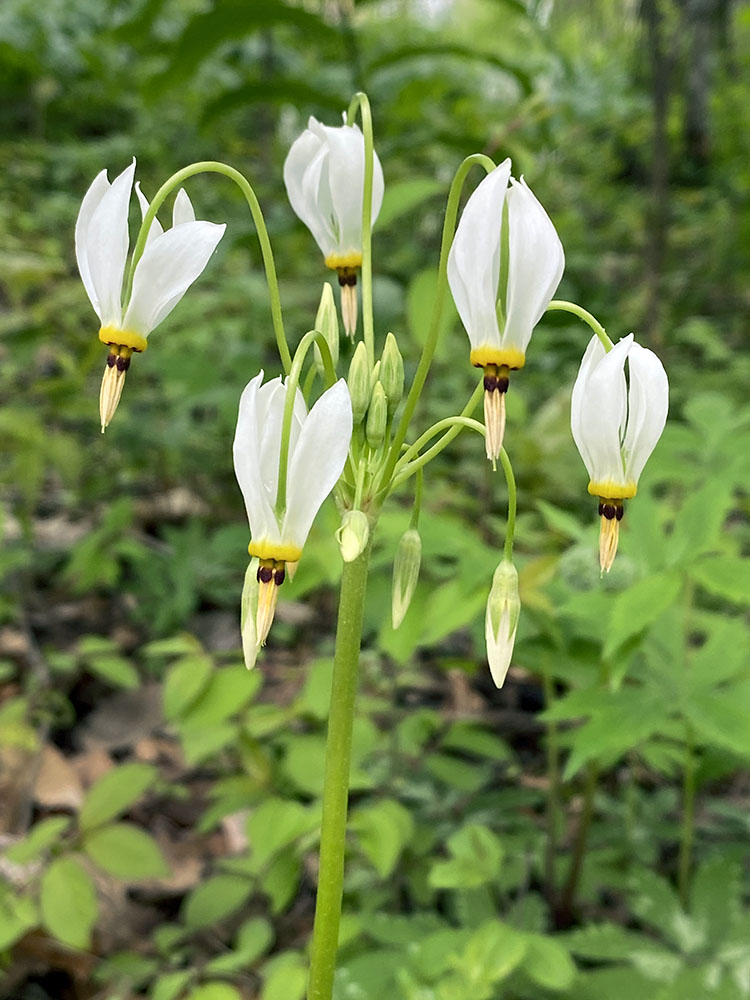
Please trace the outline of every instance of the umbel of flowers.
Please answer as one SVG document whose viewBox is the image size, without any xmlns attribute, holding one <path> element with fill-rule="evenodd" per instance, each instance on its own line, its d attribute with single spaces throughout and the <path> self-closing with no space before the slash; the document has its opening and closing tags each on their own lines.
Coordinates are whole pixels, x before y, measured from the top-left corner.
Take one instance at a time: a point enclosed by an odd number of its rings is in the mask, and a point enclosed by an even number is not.
<svg viewBox="0 0 750 1000">
<path fill-rule="evenodd" d="M 487 658 L 494 683 L 502 687 L 512 662 L 523 589 L 513 558 L 517 491 L 511 461 L 503 445 L 505 395 L 511 373 L 524 367 L 533 330 L 548 309 L 568 310 L 587 322 L 594 331 L 573 390 L 571 430 L 590 476 L 589 491 L 599 498 L 601 567 L 608 572 L 615 554 L 624 501 L 634 496 L 640 474 L 662 431 L 667 413 L 668 380 L 658 359 L 629 336 L 613 346 L 600 324 L 582 306 L 552 299 L 563 272 L 565 255 L 551 219 L 524 181 L 512 179 L 509 159 L 498 166 L 484 154 L 472 154 L 459 166 L 448 195 L 436 291 L 422 351 L 407 390 L 398 338 L 389 332 L 377 351 L 373 308 L 371 228 L 383 198 L 383 175 L 374 148 L 370 110 L 366 95 L 357 94 L 341 126 L 326 126 L 312 119 L 287 156 L 283 174 L 293 209 L 309 228 L 342 287 L 341 310 L 345 331 L 357 339 L 344 378 L 339 371 L 339 324 L 330 284 L 325 283 L 314 323 L 291 352 L 284 325 L 272 250 L 257 197 L 247 179 L 231 166 L 211 161 L 186 166 L 161 186 L 150 205 L 135 186 L 144 217 L 128 269 L 128 213 L 135 163 L 110 183 L 102 171 L 84 197 L 76 229 L 76 249 L 83 282 L 100 321 L 100 337 L 110 348 L 99 407 L 102 429 L 112 420 L 132 353 L 145 350 L 149 332 L 165 318 L 208 263 L 225 226 L 197 220 L 181 184 L 196 173 L 214 172 L 232 180 L 244 194 L 257 228 L 269 291 L 272 324 L 284 373 L 265 381 L 264 372 L 252 373 L 241 395 L 232 457 L 250 525 L 249 560 L 241 602 L 241 626 L 245 663 L 252 668 L 269 634 L 281 585 L 294 574 L 319 508 L 332 492 L 341 516 L 338 538 L 342 567 L 324 784 L 318 891 L 309 980 L 309 1000 L 331 1000 L 343 887 L 343 867 L 352 729 L 369 558 L 381 509 L 390 495 L 414 484 L 411 516 L 394 558 L 392 620 L 397 628 L 407 614 L 420 572 L 421 546 L 419 531 L 425 467 L 466 429 L 483 436 L 487 457 L 502 467 L 507 493 L 507 520 L 503 551 L 489 588 L 485 619 Z M 415 435 L 412 424 L 434 354 L 449 287 L 470 339 L 470 363 L 481 370 L 481 378 L 463 408 Z M 487 173 L 468 200 L 456 231 L 463 184 L 475 165 Z M 164 232 L 155 214 L 174 191 L 172 227 Z M 356 277 L 362 286 L 362 333 L 356 334 Z M 485 423 L 472 416 L 483 397 Z"/>
</svg>

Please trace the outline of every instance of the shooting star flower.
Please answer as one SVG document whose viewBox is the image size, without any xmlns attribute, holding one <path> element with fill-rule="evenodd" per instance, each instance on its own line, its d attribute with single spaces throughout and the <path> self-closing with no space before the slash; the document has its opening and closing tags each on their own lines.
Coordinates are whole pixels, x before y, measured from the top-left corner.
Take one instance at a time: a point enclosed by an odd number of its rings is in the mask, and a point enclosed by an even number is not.
<svg viewBox="0 0 750 1000">
<path fill-rule="evenodd" d="M 347 334 L 353 336 L 356 328 L 357 314 L 357 274 L 362 262 L 362 217 L 365 167 L 365 146 L 363 134 L 357 125 L 325 126 L 310 116 L 307 129 L 292 144 L 284 165 L 284 181 L 292 208 L 309 229 L 324 256 L 326 266 L 337 271 L 341 292 L 342 317 Z M 376 153 L 373 153 L 372 224 L 376 220 L 382 204 L 384 187 L 382 167 Z"/>
<path fill-rule="evenodd" d="M 151 224 L 144 252 L 134 270 L 131 294 L 123 302 L 123 286 L 129 246 L 128 216 L 135 169 L 135 160 L 110 184 L 105 169 L 97 175 L 84 197 L 76 223 L 75 240 L 78 267 L 89 299 L 100 320 L 99 339 L 110 347 L 100 393 L 100 413 L 102 432 L 109 423 L 117 408 L 132 355 L 146 350 L 150 333 L 173 309 L 206 266 L 227 227 L 206 221 L 197 221 L 187 193 L 180 191 L 174 203 L 173 227 L 165 232 L 157 220 Z M 149 206 L 137 184 L 137 193 L 144 216 Z"/>
<path fill-rule="evenodd" d="M 278 509 L 279 472 L 283 417 L 288 388 L 279 376 L 264 385 L 262 371 L 246 385 L 241 397 L 233 449 L 235 472 L 244 498 L 252 539 L 247 550 L 258 562 L 257 574 L 258 588 L 254 641 L 257 648 L 265 643 L 274 615 L 279 587 L 284 581 L 287 569 L 293 571 L 299 559 L 313 521 L 320 507 L 339 479 L 346 461 L 352 432 L 352 411 L 348 388 L 343 378 L 323 393 L 308 413 L 301 392 L 297 389 L 293 407 L 288 456 L 285 510 Z"/>
<path fill-rule="evenodd" d="M 511 178 L 511 161 L 507 158 L 480 183 L 466 204 L 449 254 L 448 279 L 455 303 L 471 343 L 470 360 L 473 365 L 484 369 L 486 443 L 487 457 L 495 462 L 502 446 L 505 423 L 505 394 L 508 388 L 510 371 L 524 367 L 526 350 L 535 327 L 549 304 L 560 281 L 564 268 L 564 252 L 555 228 L 544 209 L 524 181 Z"/>
<path fill-rule="evenodd" d="M 638 345 L 631 334 L 621 340 L 607 353 L 596 335 L 592 337 L 583 358 L 572 393 L 571 410 L 571 428 L 574 439 L 590 477 L 588 492 L 599 498 L 600 532 L 600 563 L 602 571 L 609 572 L 617 551 L 620 521 L 624 511 L 623 501 L 635 496 L 640 475 L 664 428 L 668 410 L 668 378 L 661 362 L 653 352 Z M 629 372 L 627 385 L 624 368 L 627 360 Z"/>
</svg>

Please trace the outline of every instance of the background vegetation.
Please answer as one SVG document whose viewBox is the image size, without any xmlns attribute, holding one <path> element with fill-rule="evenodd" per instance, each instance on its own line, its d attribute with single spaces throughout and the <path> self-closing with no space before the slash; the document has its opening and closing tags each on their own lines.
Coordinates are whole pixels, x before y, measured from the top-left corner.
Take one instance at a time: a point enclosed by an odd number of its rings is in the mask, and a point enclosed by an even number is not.
<svg viewBox="0 0 750 1000">
<path fill-rule="evenodd" d="M 227 235 L 206 273 L 133 364 L 120 411 L 106 436 L 98 433 L 97 392 L 105 355 L 75 265 L 71 233 L 83 192 L 102 166 L 117 174 L 134 154 L 147 195 L 184 163 L 221 158 L 249 174 L 267 214 L 292 343 L 309 327 L 325 276 L 314 242 L 287 205 L 280 173 L 286 151 L 311 112 L 332 124 L 357 88 L 369 92 L 388 192 L 375 237 L 376 332 L 396 331 L 413 372 L 431 298 L 444 199 L 454 167 L 473 150 L 513 159 L 553 217 L 568 255 L 561 293 L 592 309 L 615 339 L 631 331 L 661 355 L 671 379 L 671 420 L 625 518 L 620 554 L 609 578 L 597 574 L 595 512 L 568 428 L 569 392 L 589 331 L 564 315 L 549 315 L 535 333 L 528 365 L 509 393 L 508 445 L 520 483 L 518 557 L 524 606 L 513 669 L 503 691 L 493 689 L 483 656 L 483 606 L 503 535 L 504 495 L 476 440 L 462 439 L 429 469 L 422 522 L 424 573 L 410 613 L 398 633 L 389 628 L 390 561 L 408 518 L 409 495 L 382 517 L 368 606 L 338 993 L 340 1000 L 543 1000 L 548 997 L 731 1000 L 750 996 L 748 873 L 750 409 L 747 402 L 750 221 L 750 5 L 739 0 L 286 0 L 5 0 L 0 8 L 0 529 L 0 836 L 0 939 L 6 999 L 296 1000 L 302 996 L 314 900 L 316 836 L 339 559 L 334 506 L 322 511 L 294 584 L 286 588 L 262 667 L 248 676 L 241 664 L 237 623 L 248 531 L 229 456 L 239 392 L 260 366 L 277 372 L 260 257 L 249 214 L 231 186 L 212 176 L 189 184 L 200 217 L 229 222 Z M 459 410 L 475 382 L 455 316 L 447 324 L 420 415 L 423 422 Z"/>
</svg>

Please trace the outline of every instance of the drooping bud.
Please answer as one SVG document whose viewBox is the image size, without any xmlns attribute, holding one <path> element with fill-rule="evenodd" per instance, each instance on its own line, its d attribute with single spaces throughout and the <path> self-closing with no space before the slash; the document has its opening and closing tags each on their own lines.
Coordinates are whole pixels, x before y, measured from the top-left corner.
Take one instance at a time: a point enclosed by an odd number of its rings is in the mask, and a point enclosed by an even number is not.
<svg viewBox="0 0 750 1000">
<path fill-rule="evenodd" d="M 344 562 L 352 562 L 361 555 L 367 544 L 369 537 L 369 522 L 367 516 L 360 510 L 353 510 L 346 512 L 336 535 Z"/>
<path fill-rule="evenodd" d="M 386 338 L 381 360 L 380 380 L 383 385 L 386 394 L 388 406 L 388 416 L 392 417 L 403 395 L 404 379 L 404 371 L 403 360 L 393 333 L 389 332 Z"/>
<path fill-rule="evenodd" d="M 392 620 L 393 628 L 397 629 L 403 621 L 413 596 L 418 580 L 421 562 L 421 539 L 418 530 L 412 527 L 405 532 L 398 545 L 394 562 L 392 592 Z"/>
<path fill-rule="evenodd" d="M 485 631 L 488 661 L 493 680 L 498 688 L 502 687 L 511 662 L 521 606 L 518 587 L 518 575 L 514 565 L 508 559 L 502 559 L 494 574 L 486 611 Z"/>
<path fill-rule="evenodd" d="M 371 389 L 370 368 L 364 341 L 360 341 L 357 345 L 351 361 L 347 380 L 352 406 L 353 424 L 358 425 L 363 420 L 370 402 Z"/>
<path fill-rule="evenodd" d="M 257 575 L 259 562 L 255 557 L 248 565 L 245 576 L 241 600 L 241 632 L 244 661 L 247 669 L 252 669 L 256 662 L 260 646 L 257 636 L 256 623 L 259 584 Z"/>
<path fill-rule="evenodd" d="M 323 334 L 329 347 L 334 367 L 337 363 L 339 355 L 339 328 L 338 317 L 332 287 L 329 282 L 324 282 L 323 289 L 320 302 L 315 321 L 315 329 Z M 321 378 L 325 378 L 325 371 L 320 350 L 316 343 L 314 347 L 314 354 L 316 367 Z"/>
<path fill-rule="evenodd" d="M 386 396 L 382 383 L 378 379 L 374 387 L 367 415 L 366 430 L 366 439 L 371 448 L 376 449 L 380 447 L 384 440 L 388 414 L 388 408 Z"/>
</svg>

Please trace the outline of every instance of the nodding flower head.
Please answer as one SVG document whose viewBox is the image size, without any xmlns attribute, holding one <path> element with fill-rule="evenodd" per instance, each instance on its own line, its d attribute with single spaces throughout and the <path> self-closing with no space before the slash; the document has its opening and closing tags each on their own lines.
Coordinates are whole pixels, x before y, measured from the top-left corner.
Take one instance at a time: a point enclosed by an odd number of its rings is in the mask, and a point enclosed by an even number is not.
<svg viewBox="0 0 750 1000">
<path fill-rule="evenodd" d="M 284 165 L 284 181 L 292 208 L 309 229 L 324 256 L 326 266 L 337 271 L 342 293 L 342 313 L 346 331 L 352 337 L 356 328 L 357 301 L 356 292 L 357 274 L 362 262 L 362 221 L 365 163 L 365 147 L 363 134 L 357 125 L 325 126 L 311 116 L 306 130 L 293 142 Z M 372 220 L 374 224 L 382 204 L 384 187 L 382 167 L 376 153 L 373 153 Z"/>
<path fill-rule="evenodd" d="M 286 571 L 295 569 L 316 513 L 340 477 L 347 457 L 352 431 L 351 403 L 346 382 L 342 379 L 320 397 L 308 413 L 301 392 L 297 389 L 293 407 L 289 443 L 285 506 L 280 510 L 278 503 L 279 473 L 283 417 L 288 388 L 280 377 L 263 384 L 262 370 L 246 387 L 241 397 L 233 449 L 235 472 L 244 498 L 252 539 L 248 547 L 249 553 L 258 560 L 257 577 L 259 584 L 256 630 L 258 646 L 264 643 L 271 625 L 279 586 L 284 582 Z"/>
<path fill-rule="evenodd" d="M 505 399 L 510 372 L 525 365 L 525 353 L 533 331 L 555 293 L 564 269 L 564 252 L 554 226 L 542 206 L 524 181 L 511 178 L 511 161 L 507 158 L 479 184 L 465 206 L 449 256 L 448 279 L 456 306 L 469 337 L 471 364 L 484 369 L 486 438 L 487 456 L 493 461 L 498 457 L 502 443 L 505 421 Z"/>
<path fill-rule="evenodd" d="M 84 197 L 76 223 L 75 242 L 78 267 L 89 299 L 100 320 L 99 339 L 110 347 L 100 394 L 100 417 L 103 431 L 112 418 L 117 407 L 132 354 L 146 350 L 149 334 L 172 310 L 204 269 L 227 227 L 206 221 L 197 221 L 187 194 L 182 189 L 175 200 L 172 227 L 165 232 L 156 218 L 150 227 L 144 252 L 135 268 L 129 300 L 123 302 L 123 285 L 129 246 L 128 216 L 135 168 L 135 160 L 110 184 L 105 169 L 97 175 Z M 148 203 L 136 184 L 137 195 L 144 215 L 148 209 Z"/>
<path fill-rule="evenodd" d="M 669 390 L 667 375 L 655 353 L 638 345 L 631 334 L 621 340 L 607 353 L 597 337 L 592 338 L 584 355 L 572 393 L 571 410 L 571 428 L 575 442 L 590 476 L 588 492 L 599 498 L 600 532 L 600 562 L 602 571 L 609 572 L 616 554 L 619 536 L 619 524 L 624 512 L 623 501 L 635 496 L 640 475 L 660 437 L 666 422 Z M 628 383 L 625 376 L 626 361 L 628 365 Z"/>
</svg>

